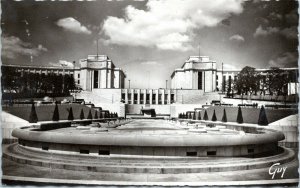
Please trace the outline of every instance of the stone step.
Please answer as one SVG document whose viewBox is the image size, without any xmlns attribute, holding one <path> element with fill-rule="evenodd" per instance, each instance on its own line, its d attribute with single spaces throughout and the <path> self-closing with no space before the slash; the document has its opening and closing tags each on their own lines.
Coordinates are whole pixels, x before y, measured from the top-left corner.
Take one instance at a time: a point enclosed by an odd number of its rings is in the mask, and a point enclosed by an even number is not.
<svg viewBox="0 0 300 188">
<path fill-rule="evenodd" d="M 150 161 L 146 160 L 142 161 L 137 161 L 127 160 L 123 158 L 117 160 L 112 157 L 108 157 L 106 161 L 96 160 L 92 160 L 89 155 L 81 156 L 73 156 L 66 159 L 58 154 L 53 154 L 45 156 L 40 156 L 41 152 L 31 152 L 24 153 L 24 149 L 17 150 L 15 144 L 14 147 L 4 148 L 3 157 L 19 163 L 37 166 L 41 166 L 51 168 L 72 170 L 81 171 L 109 172 L 114 173 L 143 173 L 166 174 L 191 173 L 214 172 L 219 172 L 241 170 L 256 169 L 269 167 L 276 162 L 282 163 L 281 164 L 289 162 L 294 159 L 295 154 L 291 149 L 286 149 L 283 153 L 273 156 L 261 158 L 249 159 L 241 159 L 231 158 L 231 160 L 217 160 L 213 159 L 190 161 L 188 160 L 179 162 L 173 161 L 165 161 L 163 162 L 158 160 L 154 161 Z M 234 160 L 234 163 L 231 161 Z"/>
</svg>

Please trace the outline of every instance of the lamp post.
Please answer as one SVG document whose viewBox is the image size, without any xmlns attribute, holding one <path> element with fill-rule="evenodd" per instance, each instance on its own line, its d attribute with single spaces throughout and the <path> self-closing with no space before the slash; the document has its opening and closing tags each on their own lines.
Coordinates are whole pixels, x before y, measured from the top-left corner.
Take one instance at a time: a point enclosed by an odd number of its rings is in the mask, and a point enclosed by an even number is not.
<svg viewBox="0 0 300 188">
<path fill-rule="evenodd" d="M 130 88 L 130 80 L 128 80 L 129 84 L 129 90 Z"/>
</svg>

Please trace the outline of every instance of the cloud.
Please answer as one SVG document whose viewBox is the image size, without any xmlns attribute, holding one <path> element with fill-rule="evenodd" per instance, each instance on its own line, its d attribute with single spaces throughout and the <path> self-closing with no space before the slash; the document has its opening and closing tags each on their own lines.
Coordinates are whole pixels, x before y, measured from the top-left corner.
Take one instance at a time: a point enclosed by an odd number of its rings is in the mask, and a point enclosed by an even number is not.
<svg viewBox="0 0 300 188">
<path fill-rule="evenodd" d="M 231 64 L 228 64 L 224 63 L 223 65 L 223 69 L 226 70 L 237 70 L 241 68 L 236 66 L 235 66 Z"/>
<path fill-rule="evenodd" d="M 6 58 L 13 59 L 17 56 L 19 55 L 36 56 L 40 55 L 40 53 L 44 51 L 44 52 L 47 51 L 47 48 L 43 47 L 40 43 L 38 46 L 39 47 L 35 47 L 30 43 L 22 41 L 20 38 L 13 36 L 2 36 L 2 56 Z"/>
<path fill-rule="evenodd" d="M 273 12 L 272 11 L 269 15 L 269 19 L 270 18 L 273 20 L 282 20 L 283 16 L 277 13 Z"/>
<path fill-rule="evenodd" d="M 72 67 L 75 65 L 73 63 L 65 60 L 59 60 L 59 62 L 60 66 L 67 67 Z"/>
<path fill-rule="evenodd" d="M 288 39 L 297 39 L 298 37 L 298 31 L 296 26 L 294 26 L 286 28 L 280 29 L 276 27 L 268 27 L 265 29 L 263 29 L 261 25 L 256 29 L 256 30 L 253 36 L 255 37 L 271 35 L 272 34 L 280 34 Z"/>
<path fill-rule="evenodd" d="M 156 61 L 145 61 L 140 63 L 142 65 L 162 65 Z"/>
<path fill-rule="evenodd" d="M 75 65 L 71 62 L 64 60 L 60 60 L 57 62 L 49 62 L 48 65 L 56 67 L 59 66 L 65 67 L 69 67 L 73 68 L 74 66 Z"/>
<path fill-rule="evenodd" d="M 268 64 L 269 67 L 295 67 L 297 66 L 298 58 L 298 53 L 296 52 L 286 52 L 282 54 L 281 54 L 274 59 L 271 59 Z"/>
<path fill-rule="evenodd" d="M 244 42 L 245 40 L 243 36 L 237 34 L 232 36 L 228 39 L 230 40 L 238 42 Z"/>
<path fill-rule="evenodd" d="M 285 18 L 288 23 L 292 25 L 297 25 L 298 23 L 298 16 L 299 18 L 298 14 L 297 9 L 293 9 L 292 11 L 285 15 Z"/>
<path fill-rule="evenodd" d="M 281 34 L 287 38 L 290 39 L 297 39 L 298 37 L 298 31 L 296 26 L 291 26 L 293 27 L 286 28 L 281 30 L 280 33 Z"/>
<path fill-rule="evenodd" d="M 89 30 L 78 21 L 75 19 L 71 17 L 67 17 L 69 18 L 65 18 L 59 19 L 56 23 L 57 25 L 68 31 L 70 31 L 76 33 L 89 34 L 87 35 L 91 34 L 91 31 Z"/>
<path fill-rule="evenodd" d="M 279 32 L 279 28 L 275 27 L 268 27 L 265 29 L 263 29 L 263 28 L 260 24 L 259 27 L 258 27 L 253 35 L 254 37 L 265 36 Z"/>
<path fill-rule="evenodd" d="M 193 39 L 195 29 L 200 29 L 204 27 L 214 27 L 223 20 L 229 17 L 233 14 L 240 14 L 243 10 L 243 1 L 237 0 L 217 0 L 219 1 L 202 0 L 201 2 L 193 0 L 188 0 L 184 1 L 180 0 L 149 0 L 146 5 L 146 10 L 137 9 L 132 6 L 127 6 L 125 9 L 125 14 L 124 18 L 121 18 L 109 16 L 104 22 L 101 34 L 102 33 L 107 36 L 108 43 L 123 45 L 153 47 L 165 50 L 173 50 L 186 51 L 191 49 L 192 47 L 190 43 Z"/>
</svg>

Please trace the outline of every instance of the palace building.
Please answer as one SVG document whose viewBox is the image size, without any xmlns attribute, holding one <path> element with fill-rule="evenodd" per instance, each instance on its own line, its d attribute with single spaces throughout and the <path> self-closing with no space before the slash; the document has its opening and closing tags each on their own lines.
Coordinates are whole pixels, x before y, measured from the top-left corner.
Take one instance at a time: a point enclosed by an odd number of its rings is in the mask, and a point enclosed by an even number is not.
<svg viewBox="0 0 300 188">
<path fill-rule="evenodd" d="M 115 67 L 115 66 L 108 56 L 104 55 L 90 55 L 85 59 L 80 59 L 79 62 L 79 67 L 75 71 L 75 79 L 82 89 L 88 91 L 92 91 L 93 89 L 97 89 L 102 88 L 100 89 L 109 88 L 118 88 L 116 89 L 124 88 L 124 80 L 126 76 L 122 70 L 122 69 Z"/>
<path fill-rule="evenodd" d="M 87 59 L 80 59 L 77 65 L 73 67 L 42 67 L 11 65 L 2 65 L 2 67 L 9 67 L 14 69 L 22 74 L 26 73 L 49 74 L 65 75 L 67 74 L 73 76 L 77 87 L 82 89 L 80 93 L 75 93 L 74 98 L 79 99 L 83 99 L 96 105 L 117 113 L 121 116 L 125 116 L 125 114 L 139 114 L 144 107 L 155 109 L 156 113 L 173 117 L 184 111 L 194 110 L 194 108 L 198 108 L 202 105 L 210 104 L 214 100 L 220 101 L 223 98 L 228 86 L 236 77 L 240 70 L 223 70 L 217 69 L 216 61 L 211 60 L 208 56 L 190 56 L 183 64 L 181 68 L 175 69 L 171 76 L 171 88 L 150 89 L 130 88 L 125 88 L 124 84 L 126 76 L 122 69 L 116 67 L 111 59 L 105 55 L 88 55 Z M 289 95 L 298 93 L 298 87 L 297 78 L 291 80 L 287 87 Z M 298 73 L 298 68 L 280 68 L 288 72 L 294 72 L 297 77 Z M 265 75 L 268 69 L 255 69 L 261 75 Z"/>
</svg>

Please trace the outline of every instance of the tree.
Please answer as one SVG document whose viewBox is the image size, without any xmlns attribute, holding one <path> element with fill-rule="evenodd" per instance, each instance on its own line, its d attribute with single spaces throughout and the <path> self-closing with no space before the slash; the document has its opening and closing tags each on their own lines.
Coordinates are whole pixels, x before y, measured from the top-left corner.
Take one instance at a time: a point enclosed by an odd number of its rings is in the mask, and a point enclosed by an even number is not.
<svg viewBox="0 0 300 188">
<path fill-rule="evenodd" d="M 70 121 L 74 120 L 73 111 L 71 106 L 69 110 L 68 120 L 72 120 Z"/>
<path fill-rule="evenodd" d="M 232 80 L 231 76 L 229 76 L 228 83 L 227 92 L 227 96 L 229 96 L 230 97 L 232 89 Z"/>
<path fill-rule="evenodd" d="M 206 109 L 204 115 L 203 119 L 206 121 L 208 120 L 208 117 Z"/>
<path fill-rule="evenodd" d="M 238 108 L 237 122 L 237 123 L 241 123 L 239 124 L 243 123 L 243 119 L 241 107 Z"/>
<path fill-rule="evenodd" d="M 80 118 L 81 120 L 85 118 L 84 115 L 83 109 L 81 109 Z"/>
<path fill-rule="evenodd" d="M 29 123 L 37 123 L 38 119 L 36 112 L 34 103 L 32 103 L 31 111 L 30 114 L 29 119 Z"/>
<path fill-rule="evenodd" d="M 268 120 L 266 114 L 266 112 L 264 106 L 262 106 L 260 110 L 259 118 L 258 121 L 258 125 L 268 125 Z"/>
<path fill-rule="evenodd" d="M 258 82 L 257 83 L 258 78 L 257 73 L 253 67 L 245 66 L 237 76 L 237 78 L 235 82 L 234 83 L 234 87 L 238 94 L 245 95 L 249 94 L 252 95 L 252 93 L 257 91 L 259 87 Z"/>
<path fill-rule="evenodd" d="M 212 121 L 217 121 L 217 118 L 215 112 L 215 108 L 214 110 L 212 118 Z"/>
<path fill-rule="evenodd" d="M 289 73 L 277 67 L 272 67 L 271 69 L 267 71 L 267 79 L 266 79 L 269 92 L 272 96 L 275 92 L 276 95 L 287 95 L 287 91 L 283 89 L 286 88 L 288 83 L 290 79 L 289 77 Z"/>
<path fill-rule="evenodd" d="M 90 108 L 87 119 L 92 119 L 92 115 L 91 110 Z"/>
<path fill-rule="evenodd" d="M 201 113 L 202 112 L 198 111 L 198 115 L 197 120 L 201 120 Z"/>
<path fill-rule="evenodd" d="M 59 112 L 57 102 L 55 105 L 54 113 L 53 114 L 52 121 L 59 121 Z"/>
<path fill-rule="evenodd" d="M 224 108 L 222 120 L 222 122 L 227 122 L 227 116 L 225 108 Z"/>
</svg>

